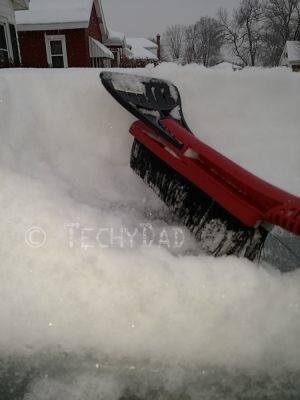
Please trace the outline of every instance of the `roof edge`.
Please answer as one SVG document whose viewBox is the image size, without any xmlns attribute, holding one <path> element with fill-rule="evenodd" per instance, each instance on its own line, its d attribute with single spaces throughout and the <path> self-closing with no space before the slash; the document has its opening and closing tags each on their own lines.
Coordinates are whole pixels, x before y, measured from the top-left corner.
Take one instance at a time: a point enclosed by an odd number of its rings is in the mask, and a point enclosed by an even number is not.
<svg viewBox="0 0 300 400">
<path fill-rule="evenodd" d="M 17 27 L 18 31 L 35 31 L 54 30 L 58 30 L 79 29 L 83 29 L 88 28 L 89 22 L 83 21 L 79 22 L 70 22 L 52 23 L 48 23 L 26 24 L 17 24 Z"/>
</svg>

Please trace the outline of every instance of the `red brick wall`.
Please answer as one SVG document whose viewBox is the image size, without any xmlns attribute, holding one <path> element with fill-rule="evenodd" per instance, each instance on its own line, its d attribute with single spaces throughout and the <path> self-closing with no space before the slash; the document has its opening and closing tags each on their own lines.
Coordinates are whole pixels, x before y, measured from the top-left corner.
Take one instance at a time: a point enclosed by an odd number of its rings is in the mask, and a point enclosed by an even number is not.
<svg viewBox="0 0 300 400">
<path fill-rule="evenodd" d="M 67 52 L 68 64 L 69 67 L 86 67 L 88 64 L 88 48 L 86 43 L 85 30 L 83 29 L 73 29 L 69 30 L 41 31 L 19 32 L 19 40 L 22 63 L 23 67 L 41 67 L 45 68 L 48 67 L 45 40 L 45 34 L 50 35 L 65 35 Z"/>
<path fill-rule="evenodd" d="M 102 42 L 102 36 L 95 7 L 93 4 L 93 6 L 90 21 L 88 29 L 86 29 L 86 37 L 90 36 L 99 41 Z"/>
<path fill-rule="evenodd" d="M 65 35 L 66 39 L 67 54 L 69 67 L 89 67 L 89 51 L 88 36 L 91 36 L 97 40 L 102 41 L 100 28 L 95 8 L 93 5 L 89 27 L 86 29 L 74 29 L 50 31 L 41 31 L 19 32 L 19 40 L 22 63 L 23 67 L 41 67 L 45 68 L 48 67 L 45 40 L 45 34 L 50 35 Z"/>
<path fill-rule="evenodd" d="M 45 44 L 44 33 L 39 31 L 34 31 L 30 32 L 19 32 L 18 34 L 22 65 L 26 67 L 47 67 L 47 61 Z"/>
<path fill-rule="evenodd" d="M 68 58 L 68 67 L 87 67 L 89 64 L 89 52 L 88 45 L 86 42 L 85 33 L 85 29 L 77 29 L 75 30 L 67 30 L 63 31 L 66 36 L 66 43 Z"/>
</svg>

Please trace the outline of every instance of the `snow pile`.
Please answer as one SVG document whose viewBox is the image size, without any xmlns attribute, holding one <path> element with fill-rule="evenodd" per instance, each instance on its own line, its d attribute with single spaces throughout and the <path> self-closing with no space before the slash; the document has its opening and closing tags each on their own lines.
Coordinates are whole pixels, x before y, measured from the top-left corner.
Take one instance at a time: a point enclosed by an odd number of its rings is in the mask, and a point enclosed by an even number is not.
<svg viewBox="0 0 300 400">
<path fill-rule="evenodd" d="M 1 354 L 34 354 L 40 351 L 92 352 L 96 359 L 121 360 L 137 364 L 150 360 L 154 363 L 188 367 L 211 366 L 269 370 L 275 366 L 299 372 L 300 302 L 300 271 L 284 275 L 273 269 L 263 269 L 247 261 L 233 258 L 215 259 L 198 254 L 197 245 L 185 229 L 171 222 L 170 216 L 163 205 L 129 168 L 129 157 L 132 140 L 127 130 L 133 118 L 114 101 L 101 85 L 97 70 L 44 71 L 40 70 L 0 71 L 0 100 L 1 142 L 0 151 L 1 201 L 0 286 Z M 159 67 L 137 72 L 173 80 L 180 88 L 187 121 L 193 130 L 205 141 L 255 173 L 288 190 L 300 195 L 299 176 L 299 77 L 284 70 L 230 72 L 205 70 L 195 66 L 183 67 L 164 64 Z M 34 389 L 45 394 L 48 383 L 42 382 Z"/>
</svg>

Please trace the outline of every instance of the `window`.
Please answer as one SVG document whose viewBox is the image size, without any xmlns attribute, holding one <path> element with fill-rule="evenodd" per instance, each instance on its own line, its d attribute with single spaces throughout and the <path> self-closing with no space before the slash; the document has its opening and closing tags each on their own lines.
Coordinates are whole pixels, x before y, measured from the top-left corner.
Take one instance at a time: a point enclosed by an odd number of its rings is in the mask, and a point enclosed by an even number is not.
<svg viewBox="0 0 300 400">
<path fill-rule="evenodd" d="M 4 65 L 4 66 L 8 65 L 9 59 L 8 45 L 6 31 L 5 25 L 2 23 L 0 23 L 0 65 Z"/>
<path fill-rule="evenodd" d="M 12 48 L 14 61 L 15 65 L 20 65 L 19 50 L 17 38 L 16 30 L 14 25 L 10 24 L 9 25 L 10 35 Z"/>
<path fill-rule="evenodd" d="M 13 24 L 9 24 L 7 20 L 2 17 L 0 21 L 0 66 L 7 67 L 13 63 L 15 67 L 20 65 L 19 49 L 17 37 L 15 26 Z"/>
<path fill-rule="evenodd" d="M 68 67 L 67 56 L 65 36 L 63 35 L 56 35 L 52 36 L 45 36 L 46 44 L 47 58 L 49 66 L 55 68 L 64 68 Z"/>
<path fill-rule="evenodd" d="M 64 66 L 64 59 L 62 41 L 60 40 L 51 40 L 50 43 L 50 49 L 52 61 L 52 63 L 51 63 L 54 68 L 63 68 Z"/>
</svg>

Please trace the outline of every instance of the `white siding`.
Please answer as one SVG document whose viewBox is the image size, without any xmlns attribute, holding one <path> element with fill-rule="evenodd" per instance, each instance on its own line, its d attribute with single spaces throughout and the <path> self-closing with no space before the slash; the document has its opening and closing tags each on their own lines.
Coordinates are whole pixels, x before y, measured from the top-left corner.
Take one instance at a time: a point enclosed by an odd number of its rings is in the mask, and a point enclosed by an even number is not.
<svg viewBox="0 0 300 400">
<path fill-rule="evenodd" d="M 0 0 L 0 20 L 10 23 L 15 25 L 15 16 L 13 7 L 12 2 L 11 0 Z"/>
</svg>

